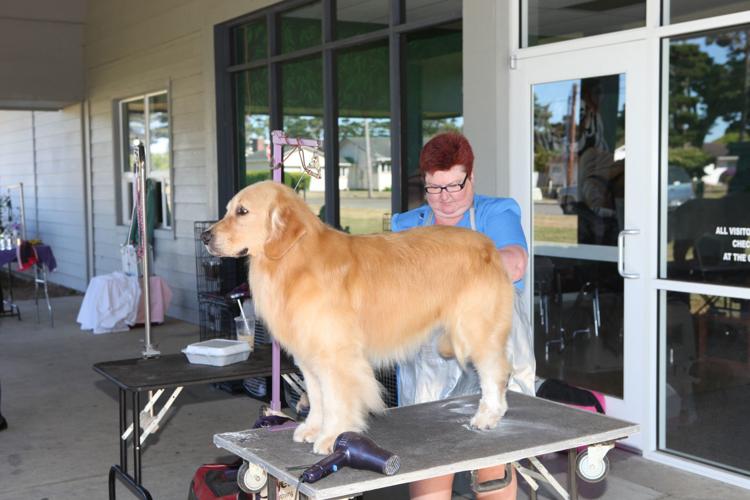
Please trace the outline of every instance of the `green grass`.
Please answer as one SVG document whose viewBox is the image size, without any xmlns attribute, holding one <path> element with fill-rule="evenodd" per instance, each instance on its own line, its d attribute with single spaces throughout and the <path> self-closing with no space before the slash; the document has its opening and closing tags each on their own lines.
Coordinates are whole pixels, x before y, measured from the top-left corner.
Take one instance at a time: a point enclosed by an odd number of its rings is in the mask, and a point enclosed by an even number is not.
<svg viewBox="0 0 750 500">
<path fill-rule="evenodd" d="M 575 228 L 559 227 L 543 226 L 535 225 L 534 230 L 534 237 L 537 242 L 569 243 L 573 244 L 577 243 L 577 231 Z"/>
</svg>

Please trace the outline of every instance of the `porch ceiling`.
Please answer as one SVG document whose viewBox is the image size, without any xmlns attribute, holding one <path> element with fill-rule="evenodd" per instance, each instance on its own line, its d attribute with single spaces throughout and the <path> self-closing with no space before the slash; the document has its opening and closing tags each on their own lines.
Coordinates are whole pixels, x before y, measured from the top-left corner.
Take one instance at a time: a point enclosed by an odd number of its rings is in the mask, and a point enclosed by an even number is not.
<svg viewBox="0 0 750 500">
<path fill-rule="evenodd" d="M 87 6 L 86 0 L 0 0 L 0 90 L 0 109 L 55 110 L 82 100 L 84 95 L 84 67 L 83 60 L 85 19 Z"/>
</svg>

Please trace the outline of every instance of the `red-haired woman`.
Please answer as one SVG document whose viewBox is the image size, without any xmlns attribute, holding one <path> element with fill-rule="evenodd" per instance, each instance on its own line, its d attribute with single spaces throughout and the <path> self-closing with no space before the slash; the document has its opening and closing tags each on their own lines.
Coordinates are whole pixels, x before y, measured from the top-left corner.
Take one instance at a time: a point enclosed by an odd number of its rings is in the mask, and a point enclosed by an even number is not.
<svg viewBox="0 0 750 500">
<path fill-rule="evenodd" d="M 513 326 L 508 348 L 513 368 L 509 388 L 534 396 L 534 371 L 533 342 L 524 310 L 519 304 L 528 257 L 526 240 L 521 226 L 519 206 L 513 199 L 476 195 L 474 189 L 473 152 L 468 140 L 459 133 L 444 133 L 436 136 L 426 143 L 420 155 L 420 171 L 424 178 L 427 204 L 404 213 L 393 215 L 392 230 L 397 231 L 433 224 L 466 227 L 483 233 L 494 241 L 517 290 Z M 462 369 L 457 361 L 443 359 L 437 352 L 435 341 L 441 332 L 435 332 L 432 342 L 424 346 L 414 360 L 399 365 L 399 405 L 420 403 L 481 392 L 476 371 Z M 447 500 L 451 498 L 453 474 L 410 484 L 411 499 L 423 500 Z M 495 491 L 477 494 L 477 498 L 490 499 L 516 499 L 517 484 L 514 472 L 507 487 Z M 499 466 L 479 471 L 479 482 L 504 478 L 505 466 Z M 424 279 L 441 279 L 429 276 Z"/>
</svg>

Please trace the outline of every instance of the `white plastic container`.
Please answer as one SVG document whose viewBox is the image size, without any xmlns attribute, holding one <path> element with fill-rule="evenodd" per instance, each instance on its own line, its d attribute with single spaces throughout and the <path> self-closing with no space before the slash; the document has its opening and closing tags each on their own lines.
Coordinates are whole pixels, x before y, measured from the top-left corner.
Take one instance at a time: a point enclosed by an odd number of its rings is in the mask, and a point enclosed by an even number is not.
<svg viewBox="0 0 750 500">
<path fill-rule="evenodd" d="M 188 345 L 182 352 L 187 356 L 190 363 L 217 366 L 223 366 L 247 360 L 251 351 L 248 342 L 242 341 L 223 339 L 213 339 Z"/>
</svg>

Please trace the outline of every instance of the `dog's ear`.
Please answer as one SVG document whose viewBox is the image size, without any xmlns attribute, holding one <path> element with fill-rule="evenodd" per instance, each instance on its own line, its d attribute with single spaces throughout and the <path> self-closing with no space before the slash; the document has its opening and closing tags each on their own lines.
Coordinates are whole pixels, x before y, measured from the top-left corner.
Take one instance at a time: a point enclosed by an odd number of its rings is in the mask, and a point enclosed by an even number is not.
<svg viewBox="0 0 750 500">
<path fill-rule="evenodd" d="M 264 244 L 264 253 L 266 257 L 272 260 L 277 260 L 282 258 L 304 235 L 306 231 L 299 217 L 296 216 L 292 207 L 287 206 L 283 207 L 276 207 L 271 211 L 269 223 L 269 234 Z"/>
</svg>

